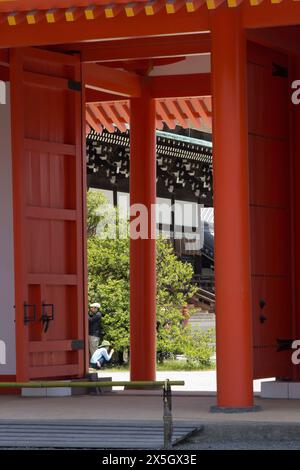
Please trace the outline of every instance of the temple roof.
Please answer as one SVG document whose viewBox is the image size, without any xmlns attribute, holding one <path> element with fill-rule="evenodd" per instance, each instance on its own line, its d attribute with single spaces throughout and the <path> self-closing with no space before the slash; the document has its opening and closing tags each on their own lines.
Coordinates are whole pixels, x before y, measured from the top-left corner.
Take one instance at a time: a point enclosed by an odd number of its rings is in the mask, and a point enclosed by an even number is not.
<svg viewBox="0 0 300 470">
<path fill-rule="evenodd" d="M 192 128 L 200 130 L 204 132 L 211 132 L 211 121 L 212 117 L 211 108 L 211 97 L 198 97 L 190 98 L 186 98 L 158 99 L 156 109 L 156 128 L 162 130 L 165 123 L 169 129 L 174 129 L 178 124 L 183 128 Z M 124 101 L 91 103 L 87 103 L 86 116 L 88 125 L 97 132 L 101 133 L 104 128 L 113 133 L 115 128 L 124 133 L 129 126 L 129 103 L 125 99 Z"/>
</svg>

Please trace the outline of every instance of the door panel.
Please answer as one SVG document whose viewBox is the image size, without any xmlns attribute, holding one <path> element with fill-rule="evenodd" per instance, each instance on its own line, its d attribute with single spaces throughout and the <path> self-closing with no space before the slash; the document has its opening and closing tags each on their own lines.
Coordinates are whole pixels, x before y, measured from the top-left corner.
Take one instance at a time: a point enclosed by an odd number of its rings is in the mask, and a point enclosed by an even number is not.
<svg viewBox="0 0 300 470">
<path fill-rule="evenodd" d="M 286 75 L 287 58 L 268 49 L 250 44 L 248 54 L 249 153 L 251 245 L 253 329 L 254 341 L 254 378 L 271 377 L 291 377 L 291 360 L 289 351 L 278 351 L 278 339 L 291 339 L 293 330 L 291 271 L 290 198 L 290 163 L 288 129 L 289 116 L 288 111 L 289 102 L 288 87 L 288 79 Z"/>
<path fill-rule="evenodd" d="M 277 139 L 287 139 L 289 130 L 287 110 L 288 100 L 288 82 L 287 77 L 282 76 L 287 69 L 288 65 L 287 57 L 272 50 L 249 43 L 248 50 L 248 95 L 250 99 L 248 101 L 248 112 L 249 132 L 252 134 Z"/>
<path fill-rule="evenodd" d="M 290 245 L 289 214 L 287 210 L 260 206 L 252 206 L 250 210 L 251 224 L 251 230 L 252 270 L 253 276 L 289 277 L 290 273 L 290 260 L 289 251 Z"/>
<path fill-rule="evenodd" d="M 288 159 L 288 150 L 286 141 L 270 139 L 251 134 L 249 137 L 250 170 L 250 195 L 251 199 L 250 202 L 251 206 L 260 205 L 271 207 L 282 207 L 284 208 L 289 206 L 289 192 L 282 191 L 282 183 L 289 180 L 289 168 L 285 161 Z"/>
<path fill-rule="evenodd" d="M 85 371 L 86 316 L 85 311 L 84 262 L 84 233 L 83 206 L 84 176 L 83 172 L 81 67 L 79 58 L 35 49 L 12 50 L 11 63 L 11 81 L 13 140 L 14 189 L 15 246 L 17 271 L 16 282 L 17 354 L 17 378 L 24 379 L 82 376 Z M 24 306 L 28 316 L 24 322 Z"/>
</svg>

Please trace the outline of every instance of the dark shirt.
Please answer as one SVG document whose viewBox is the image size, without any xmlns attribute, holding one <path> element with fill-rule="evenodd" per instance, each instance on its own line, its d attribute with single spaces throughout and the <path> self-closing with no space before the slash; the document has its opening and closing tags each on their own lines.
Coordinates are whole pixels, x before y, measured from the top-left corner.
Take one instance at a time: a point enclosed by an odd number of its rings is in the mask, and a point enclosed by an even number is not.
<svg viewBox="0 0 300 470">
<path fill-rule="evenodd" d="M 99 337 L 100 339 L 101 331 L 101 320 L 102 314 L 101 312 L 97 312 L 97 313 L 90 315 L 89 313 L 89 335 L 92 336 Z"/>
</svg>

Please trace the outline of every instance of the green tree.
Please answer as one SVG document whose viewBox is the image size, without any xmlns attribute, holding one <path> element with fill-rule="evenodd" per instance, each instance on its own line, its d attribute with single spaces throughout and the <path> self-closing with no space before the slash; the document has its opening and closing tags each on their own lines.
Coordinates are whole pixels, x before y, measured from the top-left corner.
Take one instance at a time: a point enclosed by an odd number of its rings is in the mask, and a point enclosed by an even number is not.
<svg viewBox="0 0 300 470">
<path fill-rule="evenodd" d="M 88 191 L 87 204 L 87 231 L 88 237 L 96 235 L 97 227 L 103 216 L 101 214 L 99 208 L 107 205 L 108 202 L 104 195 L 99 191 L 92 190 L 94 191 Z"/>
<path fill-rule="evenodd" d="M 115 223 L 119 227 L 121 223 L 128 223 L 120 220 L 115 210 L 108 206 L 108 202 L 100 192 L 88 191 L 88 252 L 89 298 L 90 302 L 99 301 L 103 312 L 103 331 L 106 339 L 110 340 L 117 350 L 123 350 L 129 347 L 129 237 L 121 238 L 117 235 L 113 238 L 104 236 L 118 232 L 115 228 Z M 181 262 L 174 253 L 173 247 L 167 240 L 160 237 L 157 242 L 157 349 L 159 357 L 163 358 L 176 353 L 183 354 L 188 347 L 190 351 L 193 338 L 188 327 L 183 329 L 181 308 L 196 291 L 196 287 L 192 284 L 193 270 L 191 264 Z M 105 223 L 101 235 L 97 234 L 97 225 L 105 219 Z"/>
</svg>

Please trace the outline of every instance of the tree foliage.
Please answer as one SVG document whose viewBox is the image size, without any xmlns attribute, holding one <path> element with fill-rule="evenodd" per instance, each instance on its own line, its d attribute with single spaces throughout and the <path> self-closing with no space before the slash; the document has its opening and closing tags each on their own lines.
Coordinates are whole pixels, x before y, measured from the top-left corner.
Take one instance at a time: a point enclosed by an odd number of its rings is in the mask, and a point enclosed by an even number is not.
<svg viewBox="0 0 300 470">
<path fill-rule="evenodd" d="M 103 194 L 99 191 L 89 191 L 87 199 L 87 233 L 89 237 L 96 235 L 97 227 L 102 217 L 101 212 L 99 208 L 107 205 L 107 200 Z"/>
<path fill-rule="evenodd" d="M 90 302 L 100 302 L 103 315 L 102 325 L 105 338 L 111 341 L 117 350 L 123 350 L 129 348 L 129 237 L 121 238 L 117 236 L 113 238 L 97 234 L 97 226 L 105 213 L 107 223 L 107 214 L 110 214 L 109 221 L 102 230 L 106 235 L 115 232 L 113 225 L 121 223 L 115 211 L 100 192 L 88 191 L 88 272 L 89 280 L 88 289 Z M 180 354 L 190 350 L 193 337 L 189 332 L 189 328 L 183 328 L 181 309 L 194 294 L 197 288 L 192 284 L 193 270 L 191 264 L 181 262 L 175 254 L 172 245 L 166 240 L 160 237 L 157 241 L 157 348 L 160 359 L 175 354 Z"/>
</svg>

